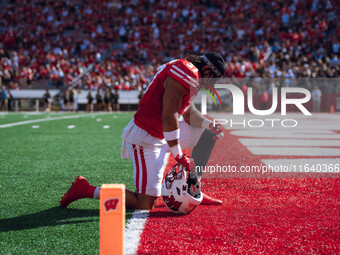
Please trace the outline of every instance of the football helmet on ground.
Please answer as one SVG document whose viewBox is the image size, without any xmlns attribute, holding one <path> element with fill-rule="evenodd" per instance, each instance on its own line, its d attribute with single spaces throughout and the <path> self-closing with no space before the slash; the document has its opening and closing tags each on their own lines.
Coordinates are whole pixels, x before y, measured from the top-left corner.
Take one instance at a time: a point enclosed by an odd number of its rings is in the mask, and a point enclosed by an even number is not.
<svg viewBox="0 0 340 255">
<path fill-rule="evenodd" d="M 201 191 L 201 184 L 199 178 L 195 172 L 187 172 L 184 166 L 178 163 L 174 165 L 174 166 L 165 177 L 162 184 L 162 199 L 167 208 L 171 211 L 178 214 L 187 214 L 191 212 L 196 206 L 200 204 L 203 198 Z"/>
</svg>

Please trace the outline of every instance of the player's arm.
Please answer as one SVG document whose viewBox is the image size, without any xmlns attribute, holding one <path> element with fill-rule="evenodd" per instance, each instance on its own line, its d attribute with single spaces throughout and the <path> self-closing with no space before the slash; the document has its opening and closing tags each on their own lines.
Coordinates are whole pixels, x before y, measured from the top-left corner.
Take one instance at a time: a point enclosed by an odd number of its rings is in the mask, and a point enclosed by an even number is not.
<svg viewBox="0 0 340 255">
<path fill-rule="evenodd" d="M 165 139 L 169 146 L 170 150 L 174 156 L 177 162 L 184 166 L 188 171 L 194 168 L 194 162 L 189 157 L 182 153 L 182 150 L 179 141 L 180 132 L 179 127 L 178 117 L 180 110 L 181 106 L 182 98 L 190 92 L 182 85 L 180 83 L 169 77 L 163 83 L 165 90 L 163 97 L 163 110 L 162 114 L 163 132 Z"/>
<path fill-rule="evenodd" d="M 202 122 L 206 119 L 196 107 L 193 102 L 190 105 L 190 107 L 183 115 L 184 120 L 189 124 L 195 127 L 202 127 Z"/>
<path fill-rule="evenodd" d="M 181 106 L 182 99 L 189 91 L 178 82 L 170 77 L 165 79 L 163 85 L 165 90 L 163 97 L 163 104 L 162 121 L 164 134 L 170 148 L 178 144 L 179 140 L 175 134 L 175 132 L 179 131 L 179 125 L 178 118 Z M 168 140 L 167 137 L 170 139 L 172 140 Z"/>
<path fill-rule="evenodd" d="M 210 120 L 206 118 L 202 115 L 200 111 L 198 111 L 194 104 L 195 103 L 191 103 L 190 107 L 183 115 L 184 120 L 191 125 L 195 127 L 201 127 L 207 129 L 208 129 L 215 134 L 214 139 L 218 139 L 222 137 L 223 137 L 223 129 L 222 125 L 218 124 L 214 125 L 214 123 Z"/>
</svg>

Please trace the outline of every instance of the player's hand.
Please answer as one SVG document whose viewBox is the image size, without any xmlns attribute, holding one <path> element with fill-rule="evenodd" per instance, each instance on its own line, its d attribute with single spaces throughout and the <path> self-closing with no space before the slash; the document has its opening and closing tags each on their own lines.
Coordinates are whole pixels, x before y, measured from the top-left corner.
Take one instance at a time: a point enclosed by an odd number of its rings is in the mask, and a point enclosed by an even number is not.
<svg viewBox="0 0 340 255">
<path fill-rule="evenodd" d="M 179 155 L 176 156 L 175 160 L 186 168 L 187 171 L 193 171 L 195 167 L 195 164 L 193 159 L 189 157 L 185 154 L 184 153 L 180 159 Z"/>
<path fill-rule="evenodd" d="M 215 134 L 214 139 L 217 140 L 223 137 L 224 135 L 223 130 L 224 132 L 223 126 L 220 124 L 213 125 L 213 123 L 210 123 L 209 128 L 209 130 Z"/>
</svg>

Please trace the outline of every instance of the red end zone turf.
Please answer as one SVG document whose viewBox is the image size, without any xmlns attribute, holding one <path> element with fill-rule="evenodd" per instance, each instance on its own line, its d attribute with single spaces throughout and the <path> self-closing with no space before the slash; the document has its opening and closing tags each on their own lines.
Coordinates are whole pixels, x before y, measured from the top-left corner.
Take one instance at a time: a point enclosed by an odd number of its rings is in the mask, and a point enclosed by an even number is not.
<svg viewBox="0 0 340 255">
<path fill-rule="evenodd" d="M 340 189 L 340 183 L 338 178 L 328 179 L 306 178 L 256 178 L 237 178 L 227 179 L 202 179 L 202 190 L 209 195 L 223 200 L 223 206 L 198 206 L 190 215 L 178 216 L 168 211 L 160 200 L 157 208 L 151 211 L 140 240 L 137 254 L 261 254 L 340 254 L 340 201 L 339 197 Z M 248 163 L 249 165 L 260 164 L 260 159 L 247 151 L 234 136 L 227 134 L 224 141 L 218 141 L 219 145 L 224 153 L 229 153 L 229 159 L 232 164 Z M 175 163 L 172 158 L 167 166 L 169 168 Z"/>
</svg>

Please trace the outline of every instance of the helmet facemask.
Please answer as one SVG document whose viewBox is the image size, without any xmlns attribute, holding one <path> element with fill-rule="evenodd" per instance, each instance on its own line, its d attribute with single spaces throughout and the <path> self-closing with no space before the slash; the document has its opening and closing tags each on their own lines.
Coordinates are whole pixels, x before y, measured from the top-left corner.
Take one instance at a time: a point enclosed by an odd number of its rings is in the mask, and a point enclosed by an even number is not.
<svg viewBox="0 0 340 255">
<path fill-rule="evenodd" d="M 162 198 L 164 203 L 169 210 L 175 213 L 182 214 L 187 214 L 191 212 L 195 207 L 201 203 L 203 197 L 201 191 L 201 185 L 198 177 L 196 173 L 192 172 L 188 173 L 184 167 L 180 164 L 176 164 L 169 172 L 166 176 L 163 182 L 162 187 Z"/>
</svg>

